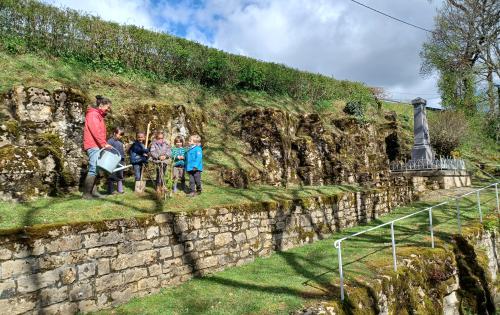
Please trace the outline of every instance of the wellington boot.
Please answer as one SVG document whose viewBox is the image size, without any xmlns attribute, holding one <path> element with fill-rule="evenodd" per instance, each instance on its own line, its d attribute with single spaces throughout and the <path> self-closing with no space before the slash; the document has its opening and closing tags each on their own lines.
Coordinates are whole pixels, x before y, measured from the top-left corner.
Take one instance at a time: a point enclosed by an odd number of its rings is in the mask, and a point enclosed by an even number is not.
<svg viewBox="0 0 500 315">
<path fill-rule="evenodd" d="M 94 186 L 95 180 L 96 177 L 87 175 L 85 179 L 83 189 L 83 193 L 82 198 L 85 199 L 93 199 L 94 197 L 92 194 L 92 190 Z"/>
<path fill-rule="evenodd" d="M 98 176 L 94 177 L 94 182 L 92 188 L 91 193 L 94 198 L 99 198 L 97 199 L 104 198 L 104 195 L 100 194 L 98 191 L 97 187 L 98 177 L 96 177 Z"/>
</svg>

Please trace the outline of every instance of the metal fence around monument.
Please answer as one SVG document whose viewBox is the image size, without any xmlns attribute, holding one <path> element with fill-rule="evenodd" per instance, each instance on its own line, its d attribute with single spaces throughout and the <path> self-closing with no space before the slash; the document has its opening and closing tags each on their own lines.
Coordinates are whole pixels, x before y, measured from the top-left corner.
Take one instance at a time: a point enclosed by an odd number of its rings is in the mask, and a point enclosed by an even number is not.
<svg viewBox="0 0 500 315">
<path fill-rule="evenodd" d="M 403 162 L 395 161 L 390 163 L 390 170 L 394 172 L 400 172 L 422 170 L 466 170 L 465 161 L 461 159 L 446 159 L 442 159 L 428 160 L 411 160 L 407 162 Z"/>
<path fill-rule="evenodd" d="M 334 245 L 337 251 L 339 267 L 340 285 L 340 290 L 341 300 L 344 300 L 344 277 L 342 251 L 342 242 L 380 228 L 390 225 L 393 266 L 394 271 L 397 271 L 396 241 L 394 234 L 394 226 L 396 222 L 409 218 L 424 212 L 428 212 L 429 224 L 429 231 L 431 239 L 431 248 L 434 248 L 434 243 L 433 218 L 432 210 L 441 206 L 449 204 L 454 201 L 455 202 L 458 233 L 461 234 L 461 226 L 460 199 L 469 195 L 476 194 L 477 202 L 477 208 L 479 215 L 480 222 L 483 223 L 483 216 L 480 197 L 480 192 L 491 187 L 494 187 L 496 200 L 496 210 L 497 216 L 500 215 L 500 208 L 498 187 L 500 182 L 494 183 L 459 196 L 451 197 L 451 200 L 443 202 L 438 204 L 415 212 L 379 225 L 367 229 L 342 238 L 335 241 Z"/>
</svg>

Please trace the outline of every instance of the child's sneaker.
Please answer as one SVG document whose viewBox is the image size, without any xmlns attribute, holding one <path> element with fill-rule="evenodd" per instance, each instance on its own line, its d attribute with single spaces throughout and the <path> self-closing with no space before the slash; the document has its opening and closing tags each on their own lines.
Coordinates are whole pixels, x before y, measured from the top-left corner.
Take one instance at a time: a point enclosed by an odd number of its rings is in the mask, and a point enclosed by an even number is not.
<svg viewBox="0 0 500 315">
<path fill-rule="evenodd" d="M 197 193 L 193 192 L 190 193 L 186 196 L 190 197 L 194 197 L 197 196 Z"/>
</svg>

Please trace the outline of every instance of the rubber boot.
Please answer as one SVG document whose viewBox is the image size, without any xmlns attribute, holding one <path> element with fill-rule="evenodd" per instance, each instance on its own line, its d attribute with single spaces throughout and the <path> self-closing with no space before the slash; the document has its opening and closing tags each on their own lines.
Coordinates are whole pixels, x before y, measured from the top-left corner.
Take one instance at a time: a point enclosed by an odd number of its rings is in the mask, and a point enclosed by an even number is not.
<svg viewBox="0 0 500 315">
<path fill-rule="evenodd" d="M 123 194 L 124 192 L 123 185 L 123 181 L 119 180 L 121 181 L 118 181 L 117 185 L 117 189 L 118 193 Z"/>
<path fill-rule="evenodd" d="M 108 180 L 107 183 L 107 193 L 111 195 L 112 193 L 113 195 L 114 189 L 114 182 L 110 180 Z"/>
<path fill-rule="evenodd" d="M 85 199 L 93 199 L 92 190 L 94 186 L 95 180 L 95 176 L 91 176 L 87 175 L 85 179 L 83 189 L 83 193 L 82 198 Z"/>
<path fill-rule="evenodd" d="M 173 185 L 173 193 L 177 193 L 177 183 L 176 181 Z"/>
<path fill-rule="evenodd" d="M 98 179 L 97 175 L 94 180 L 94 181 L 91 193 L 94 198 L 103 198 L 104 196 L 98 192 L 97 185 Z"/>
</svg>

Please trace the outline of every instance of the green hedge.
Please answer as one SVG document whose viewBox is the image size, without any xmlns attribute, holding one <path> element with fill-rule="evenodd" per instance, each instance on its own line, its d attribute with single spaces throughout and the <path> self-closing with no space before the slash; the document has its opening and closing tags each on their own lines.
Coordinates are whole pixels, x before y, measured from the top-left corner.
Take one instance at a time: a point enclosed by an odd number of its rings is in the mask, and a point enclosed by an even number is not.
<svg viewBox="0 0 500 315">
<path fill-rule="evenodd" d="M 211 87 L 229 89 L 242 89 L 262 91 L 272 94 L 287 95 L 296 99 L 322 100 L 327 99 L 341 99 L 369 103 L 375 102 L 373 96 L 369 88 L 360 83 L 336 80 L 322 75 L 296 70 L 280 64 L 270 63 L 227 53 L 180 38 L 130 25 L 122 25 L 104 21 L 97 17 L 69 9 L 61 9 L 31 0 L 0 0 L 0 41 L 5 49 L 12 53 L 33 52 L 43 51 L 55 56 L 72 58 L 96 67 L 104 68 L 120 73 L 130 68 L 150 74 L 162 80 L 172 80 L 177 81 L 188 80 Z"/>
</svg>

